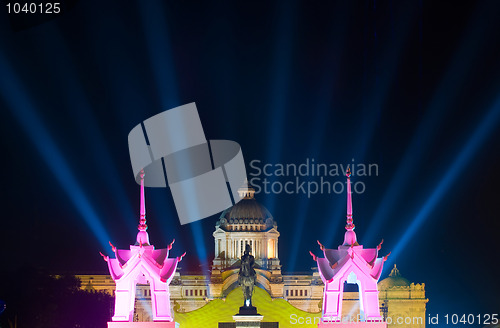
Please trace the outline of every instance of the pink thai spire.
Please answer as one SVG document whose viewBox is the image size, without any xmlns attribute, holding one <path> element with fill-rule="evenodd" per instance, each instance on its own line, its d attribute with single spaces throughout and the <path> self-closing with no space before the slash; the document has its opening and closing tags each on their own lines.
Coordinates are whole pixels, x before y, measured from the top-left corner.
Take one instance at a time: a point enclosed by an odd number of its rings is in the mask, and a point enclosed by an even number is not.
<svg viewBox="0 0 500 328">
<path fill-rule="evenodd" d="M 347 246 L 347 245 L 351 246 L 353 245 L 358 246 L 356 234 L 354 233 L 355 226 L 353 222 L 352 211 L 352 197 L 350 177 L 351 177 L 351 171 L 349 167 L 346 172 L 347 180 L 347 223 L 345 227 L 346 231 L 344 238 L 344 242 L 343 245 Z"/>
<path fill-rule="evenodd" d="M 145 201 L 144 182 L 144 178 L 145 174 L 143 169 L 140 173 L 141 180 L 140 199 L 140 218 L 138 228 L 139 232 L 137 235 L 137 240 L 136 244 L 141 245 L 149 245 L 149 237 L 147 231 L 146 231 L 148 227 L 146 224 L 146 218 Z"/>
<path fill-rule="evenodd" d="M 140 223 L 138 227 L 139 231 L 144 231 L 147 229 L 146 220 L 145 200 L 144 185 L 144 177 L 145 175 L 144 170 L 141 170 L 140 175 L 141 179 L 140 200 Z"/>
</svg>

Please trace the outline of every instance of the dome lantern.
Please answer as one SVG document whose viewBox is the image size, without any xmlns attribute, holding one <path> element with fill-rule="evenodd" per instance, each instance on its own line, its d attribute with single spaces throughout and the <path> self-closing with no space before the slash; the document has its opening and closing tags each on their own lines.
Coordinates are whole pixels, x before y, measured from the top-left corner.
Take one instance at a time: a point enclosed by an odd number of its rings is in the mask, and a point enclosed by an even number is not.
<svg viewBox="0 0 500 328">
<path fill-rule="evenodd" d="M 248 184 L 248 181 L 245 181 L 244 187 L 238 189 L 238 193 L 240 198 L 243 199 L 254 199 L 255 189 Z"/>
</svg>

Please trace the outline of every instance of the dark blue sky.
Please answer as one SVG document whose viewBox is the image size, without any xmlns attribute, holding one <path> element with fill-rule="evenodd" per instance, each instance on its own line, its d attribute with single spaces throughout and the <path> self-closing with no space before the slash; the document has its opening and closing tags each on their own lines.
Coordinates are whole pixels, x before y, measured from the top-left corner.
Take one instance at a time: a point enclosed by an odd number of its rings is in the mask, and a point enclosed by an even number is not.
<svg viewBox="0 0 500 328">
<path fill-rule="evenodd" d="M 102 241 L 108 238 L 121 248 L 134 242 L 139 206 L 139 190 L 133 179 L 127 147 L 127 133 L 142 120 L 167 109 L 195 101 L 208 139 L 232 139 L 241 145 L 249 173 L 249 163 L 256 158 L 264 163 L 302 163 L 313 157 L 317 163 L 377 163 L 379 176 L 352 178 L 365 184 L 365 193 L 353 195 L 354 219 L 359 242 L 373 248 L 384 237 L 384 252 L 394 251 L 389 264 L 397 263 L 402 274 L 412 281 L 426 283 L 429 313 L 491 313 L 500 309 L 497 252 L 500 168 L 500 60 L 500 4 L 495 1 L 459 4 L 455 1 L 374 1 L 233 3 L 189 4 L 182 2 L 79 1 L 65 7 L 61 16 L 36 24 L 26 17 L 8 17 L 3 7 L 0 13 L 0 92 L 3 189 L 2 203 L 1 258 L 15 268 L 25 265 L 44 267 L 53 272 L 106 272 L 99 251 L 111 252 Z M 313 263 L 307 250 L 318 252 L 316 239 L 333 248 L 343 241 L 345 214 L 345 194 L 312 195 L 260 194 L 256 198 L 268 207 L 279 224 L 282 271 L 309 271 Z M 182 269 L 192 271 L 206 269 L 214 254 L 212 231 L 218 216 L 181 227 L 168 189 L 146 190 L 150 240 L 159 248 L 176 238 L 174 254 L 188 252 Z M 344 177 L 331 177 L 331 182 L 343 181 Z M 289 178 L 272 178 L 285 183 Z"/>
</svg>

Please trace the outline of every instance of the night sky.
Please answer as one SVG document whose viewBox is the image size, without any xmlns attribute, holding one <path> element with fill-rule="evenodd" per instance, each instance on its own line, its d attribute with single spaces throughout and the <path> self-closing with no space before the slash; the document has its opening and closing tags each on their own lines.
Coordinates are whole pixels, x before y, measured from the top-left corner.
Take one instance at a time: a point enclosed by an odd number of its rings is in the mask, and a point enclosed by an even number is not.
<svg viewBox="0 0 500 328">
<path fill-rule="evenodd" d="M 354 220 L 359 243 L 373 248 L 384 238 L 383 255 L 392 250 L 382 278 L 386 277 L 394 263 L 408 280 L 427 284 L 428 313 L 500 313 L 499 257 L 498 252 L 500 195 L 500 2 L 444 1 L 370 1 L 244 2 L 195 4 L 184 1 L 79 1 L 63 6 L 63 13 L 45 21 L 7 15 L 4 1 L 0 13 L 0 87 L 2 170 L 2 226 L 0 230 L 2 269 L 15 270 L 27 265 L 55 273 L 106 273 L 107 267 L 98 252 L 111 253 L 107 240 L 122 249 L 134 242 L 139 213 L 139 187 L 134 181 L 126 139 L 131 128 L 159 112 L 195 101 L 207 139 L 227 139 L 240 143 L 249 175 L 256 172 L 249 162 L 299 164 L 312 160 L 328 164 L 378 164 L 377 176 L 353 176 L 353 182 L 364 182 L 365 192 L 353 195 Z M 343 242 L 346 194 L 261 193 L 255 197 L 272 212 L 280 230 L 279 253 L 284 272 L 309 272 L 314 264 L 307 251 L 320 254 L 316 239 L 333 249 Z M 214 256 L 213 233 L 218 215 L 181 227 L 169 189 L 146 189 L 147 216 L 151 243 L 160 248 L 176 238 L 172 255 L 188 254 L 181 264 L 183 272 L 206 272 Z M 296 177 L 272 177 L 272 181 L 285 182 Z M 344 176 L 326 177 L 330 182 L 345 181 Z M 319 177 L 302 178 L 306 181 L 319 181 Z"/>
</svg>

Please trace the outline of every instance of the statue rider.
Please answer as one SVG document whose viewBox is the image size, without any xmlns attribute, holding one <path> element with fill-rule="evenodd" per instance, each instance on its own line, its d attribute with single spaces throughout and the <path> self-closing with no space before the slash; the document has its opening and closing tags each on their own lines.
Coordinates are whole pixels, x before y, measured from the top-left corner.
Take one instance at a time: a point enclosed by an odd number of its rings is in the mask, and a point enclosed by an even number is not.
<svg viewBox="0 0 500 328">
<path fill-rule="evenodd" d="M 254 256 L 250 255 L 251 247 L 250 245 L 246 244 L 244 254 L 241 258 L 241 267 L 239 273 L 238 281 L 243 291 L 244 297 L 244 307 L 252 307 L 251 299 L 253 291 L 254 286 L 256 282 L 256 273 L 254 269 Z"/>
</svg>

